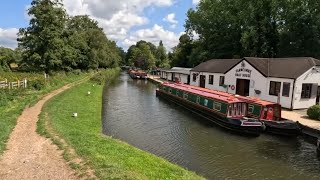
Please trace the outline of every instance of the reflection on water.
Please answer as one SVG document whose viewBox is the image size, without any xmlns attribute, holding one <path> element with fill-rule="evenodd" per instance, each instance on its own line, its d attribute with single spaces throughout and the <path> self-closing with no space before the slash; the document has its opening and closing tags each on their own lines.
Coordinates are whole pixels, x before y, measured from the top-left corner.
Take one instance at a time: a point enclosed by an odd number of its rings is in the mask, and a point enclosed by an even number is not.
<svg viewBox="0 0 320 180">
<path fill-rule="evenodd" d="M 283 138 L 266 135 L 262 135 L 257 138 L 242 137 L 215 126 L 190 112 L 174 104 L 155 96 L 156 85 L 143 80 L 132 80 L 124 72 L 119 79 L 104 92 L 103 119 L 103 133 L 125 141 L 141 149 L 152 153 L 194 171 L 203 176 L 209 179 L 320 179 L 320 163 L 315 150 L 315 146 L 310 144 L 299 138 Z"/>
</svg>

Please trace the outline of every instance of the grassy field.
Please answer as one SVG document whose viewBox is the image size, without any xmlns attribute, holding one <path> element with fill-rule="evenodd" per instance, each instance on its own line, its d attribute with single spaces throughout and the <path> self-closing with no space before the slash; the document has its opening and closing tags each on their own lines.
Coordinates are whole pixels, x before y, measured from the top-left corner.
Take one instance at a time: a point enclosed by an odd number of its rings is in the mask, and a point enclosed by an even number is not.
<svg viewBox="0 0 320 180">
<path fill-rule="evenodd" d="M 68 83 L 76 81 L 92 75 L 94 73 L 87 73 L 75 74 L 71 73 L 69 74 L 61 73 L 50 77 L 50 80 L 39 90 L 32 88 L 25 89 L 21 90 L 0 90 L 0 151 L 0 156 L 5 149 L 5 144 L 8 139 L 10 134 L 15 126 L 18 117 L 26 106 L 35 102 L 43 95 Z M 27 73 L 0 73 L 0 76 L 2 79 L 5 78 L 12 80 L 16 79 L 20 79 L 20 77 L 25 77 L 29 79 Z M 37 79 L 37 81 L 42 78 L 43 75 L 35 74 L 30 74 L 30 79 Z"/>
<path fill-rule="evenodd" d="M 41 115 L 40 121 L 38 123 L 38 132 L 53 138 L 54 142 L 66 151 L 64 155 L 67 160 L 71 161 L 70 154 L 67 152 L 70 146 L 75 150 L 75 154 L 80 157 L 95 171 L 95 175 L 101 179 L 204 179 L 195 174 L 154 155 L 140 150 L 121 141 L 102 135 L 101 120 L 102 93 L 103 89 L 102 85 L 93 85 L 92 80 L 68 90 L 55 97 L 46 104 Z M 112 73 L 107 76 L 107 84 L 114 76 Z M 57 135 L 65 141 L 68 145 L 64 145 L 60 140 L 56 138 Z M 78 112 L 78 118 L 71 117 L 73 112 Z M 79 168 L 79 165 L 72 163 L 72 168 Z M 86 94 L 90 91 L 90 95 Z"/>
</svg>

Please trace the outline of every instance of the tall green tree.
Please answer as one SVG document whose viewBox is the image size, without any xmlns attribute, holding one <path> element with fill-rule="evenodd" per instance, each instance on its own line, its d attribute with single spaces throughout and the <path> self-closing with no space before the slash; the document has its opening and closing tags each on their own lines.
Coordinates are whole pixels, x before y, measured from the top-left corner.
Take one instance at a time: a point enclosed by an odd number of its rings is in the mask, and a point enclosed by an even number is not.
<svg viewBox="0 0 320 180">
<path fill-rule="evenodd" d="M 129 63 L 132 67 L 133 66 L 146 70 L 148 70 L 154 67 L 155 67 L 155 62 L 156 60 L 148 43 L 144 41 L 138 41 L 136 45 L 132 46 L 129 48 L 130 52 L 128 50 L 128 55 L 130 55 L 129 59 Z"/>
<path fill-rule="evenodd" d="M 163 44 L 162 39 L 161 41 L 160 39 L 159 44 L 157 48 L 156 59 L 156 65 L 157 67 L 161 67 L 165 68 L 166 67 L 170 67 L 168 59 L 168 55 L 167 54 L 166 49 Z"/>
<path fill-rule="evenodd" d="M 290 56 L 309 56 L 313 57 L 320 58 L 320 1 L 314 0 L 283 0 L 281 15 L 281 21 L 283 23 L 280 29 L 280 55 L 285 57 Z"/>
<path fill-rule="evenodd" d="M 63 35 L 66 19 L 66 13 L 60 0 L 33 0 L 27 14 L 31 17 L 29 27 L 20 29 L 18 35 L 18 40 L 19 46 L 22 50 L 22 65 L 26 66 L 31 69 L 43 71 L 48 72 L 52 70 L 57 70 L 61 69 L 63 53 L 64 45 Z"/>
<path fill-rule="evenodd" d="M 192 51 L 193 47 L 193 42 L 189 35 L 187 34 L 182 34 L 179 39 L 179 43 L 173 50 L 173 55 L 171 61 L 171 66 L 184 67 L 191 67 L 189 63 L 190 55 Z"/>
</svg>

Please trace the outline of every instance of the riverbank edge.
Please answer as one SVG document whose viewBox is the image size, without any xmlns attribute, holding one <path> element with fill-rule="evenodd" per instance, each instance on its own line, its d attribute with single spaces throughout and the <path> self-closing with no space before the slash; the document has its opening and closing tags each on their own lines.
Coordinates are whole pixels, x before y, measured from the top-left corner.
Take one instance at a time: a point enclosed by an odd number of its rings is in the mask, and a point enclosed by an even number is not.
<svg viewBox="0 0 320 180">
<path fill-rule="evenodd" d="M 69 83 L 73 83 L 74 82 L 82 79 L 91 77 L 94 73 L 83 73 L 79 75 L 77 75 L 73 74 L 68 76 L 64 79 L 64 81 L 57 82 L 54 86 L 50 86 L 43 89 L 43 90 L 30 93 L 26 93 L 28 94 L 17 99 L 11 102 L 5 107 L 0 108 L 0 117 L 2 122 L 0 122 L 1 125 L 6 128 L 5 130 L 0 132 L 0 158 L 6 149 L 6 144 L 13 130 L 17 123 L 17 118 L 20 116 L 24 109 L 33 105 L 42 98 L 48 93 L 52 91 L 60 88 Z"/>
<path fill-rule="evenodd" d="M 101 124 L 102 97 L 103 87 L 96 85 L 94 86 L 91 81 L 87 81 L 72 88 L 58 95 L 45 104 L 38 123 L 38 133 L 52 139 L 57 146 L 64 151 L 63 156 L 68 161 L 70 166 L 77 171 L 77 175 L 81 177 L 89 177 L 95 174 L 98 178 L 105 179 L 184 179 L 204 179 L 193 172 L 189 171 L 162 158 L 134 147 L 120 140 L 115 139 L 102 135 Z M 70 103 L 64 110 L 69 111 L 68 107 L 72 107 L 79 108 L 77 112 L 82 112 L 76 120 L 78 123 L 72 122 L 72 117 L 63 117 L 61 108 L 59 103 L 71 101 L 75 96 L 79 99 Z M 105 87 L 106 88 L 110 85 L 111 81 L 117 77 L 108 76 Z M 88 88 L 91 92 L 90 96 L 90 101 L 87 100 L 88 96 L 83 95 Z M 90 124 L 92 126 L 85 126 Z M 86 110 L 85 112 L 80 110 Z"/>
</svg>

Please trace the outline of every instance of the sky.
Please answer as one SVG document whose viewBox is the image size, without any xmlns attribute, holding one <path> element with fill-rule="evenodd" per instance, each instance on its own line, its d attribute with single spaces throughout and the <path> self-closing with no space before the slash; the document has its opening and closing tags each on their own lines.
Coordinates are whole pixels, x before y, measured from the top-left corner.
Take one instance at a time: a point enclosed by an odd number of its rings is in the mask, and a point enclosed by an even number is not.
<svg viewBox="0 0 320 180">
<path fill-rule="evenodd" d="M 161 39 L 168 50 L 169 50 L 178 44 L 180 35 L 184 32 L 184 25 L 188 9 L 196 7 L 200 0 L 62 0 L 66 10 L 69 15 L 82 15 L 86 14 L 98 21 L 99 25 L 103 28 L 108 38 L 116 41 L 118 45 L 126 49 L 140 40 L 144 40 L 158 45 L 158 44 Z M 19 28 L 27 27 L 30 19 L 27 12 L 29 6 L 30 8 L 31 0 L 2 0 L 0 8 L 0 46 L 15 48 L 17 47 L 17 43 L 16 39 Z"/>
</svg>

